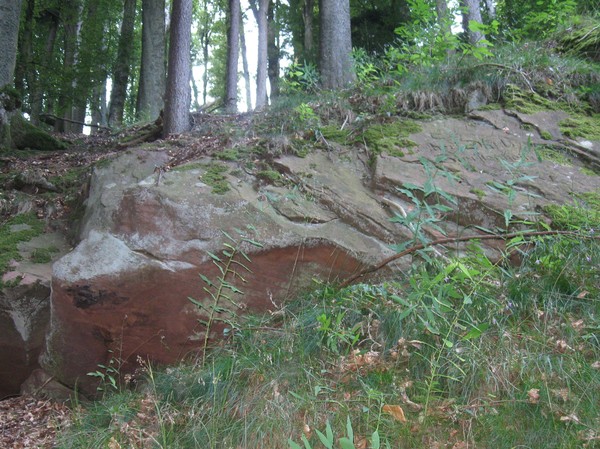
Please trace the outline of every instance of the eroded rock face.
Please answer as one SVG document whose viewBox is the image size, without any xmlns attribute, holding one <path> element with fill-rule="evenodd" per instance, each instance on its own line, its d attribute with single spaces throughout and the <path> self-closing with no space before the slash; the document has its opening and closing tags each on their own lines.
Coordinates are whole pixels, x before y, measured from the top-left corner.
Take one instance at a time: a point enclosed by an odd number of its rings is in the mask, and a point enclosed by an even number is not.
<svg viewBox="0 0 600 449">
<path fill-rule="evenodd" d="M 8 396 L 19 394 L 20 387 L 34 369 L 39 368 L 38 357 L 42 349 L 49 319 L 50 291 L 49 284 L 37 280 L 31 283 L 23 283 L 17 287 L 0 289 L 0 400 Z"/>
<path fill-rule="evenodd" d="M 438 215 L 436 224 L 452 236 L 476 232 L 475 226 L 493 229 L 505 227 L 505 209 L 510 208 L 514 217 L 522 217 L 549 202 L 568 202 L 570 192 L 593 190 L 594 178 L 581 172 L 579 161 L 564 167 L 548 161 L 540 162 L 533 152 L 522 152 L 532 136 L 520 129 L 517 118 L 491 112 L 479 122 L 448 119 L 423 123 L 423 131 L 410 137 L 419 145 L 407 150 L 402 158 L 382 154 L 371 164 L 368 155 L 360 150 L 315 152 L 304 158 L 282 156 L 273 163 L 285 180 L 285 186 L 266 186 L 232 162 L 227 177 L 231 190 L 220 196 L 202 181 L 203 167 L 166 172 L 158 184 L 154 168 L 169 162 L 171 156 L 164 150 L 127 152 L 94 173 L 86 212 L 81 229 L 81 244 L 54 265 L 50 330 L 47 337 L 47 349 L 41 360 L 43 367 L 59 381 L 93 392 L 96 381 L 85 374 L 98 370 L 98 364 L 117 360 L 123 373 L 136 369 L 136 356 L 167 364 L 199 351 L 205 330 L 197 321 L 204 316 L 188 299 L 206 300 L 199 274 L 214 280 L 219 274 L 208 253 L 219 253 L 226 239 L 223 231 L 237 238 L 237 230 L 255 229 L 250 236 L 264 247 L 243 246 L 252 260 L 246 284 L 237 286 L 245 293 L 236 298 L 242 306 L 238 313 L 267 311 L 311 285 L 314 278 L 330 281 L 340 280 L 393 254 L 390 245 L 414 240 L 414 229 L 389 220 L 397 214 L 411 213 L 416 203 L 398 188 L 417 185 L 416 195 L 432 185 L 453 197 L 452 212 Z M 421 229 L 430 238 L 440 237 L 439 229 L 425 225 Z M 510 197 L 497 186 L 512 185 L 516 193 Z M 488 254 L 498 256 L 497 242 L 489 242 Z M 219 339 L 223 328 L 215 327 L 210 337 Z M 394 270 L 409 262 L 401 261 L 387 269 Z"/>
</svg>

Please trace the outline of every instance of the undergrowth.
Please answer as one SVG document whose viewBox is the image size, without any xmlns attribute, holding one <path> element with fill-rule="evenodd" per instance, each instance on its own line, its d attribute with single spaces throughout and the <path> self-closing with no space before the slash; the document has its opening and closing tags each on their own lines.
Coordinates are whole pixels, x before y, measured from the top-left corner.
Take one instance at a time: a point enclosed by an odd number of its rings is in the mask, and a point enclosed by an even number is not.
<svg viewBox="0 0 600 449">
<path fill-rule="evenodd" d="M 360 284 L 342 289 L 329 285 L 316 285 L 313 292 L 273 311 L 270 316 L 254 316 L 240 323 L 234 340 L 208 354 L 204 360 L 158 370 L 142 362 L 143 375 L 137 390 L 108 395 L 85 412 L 79 412 L 73 426 L 61 436 L 59 447 L 263 448 L 324 447 L 319 432 L 336 447 L 348 447 L 348 431 L 352 433 L 354 447 L 367 447 L 375 434 L 382 447 L 512 447 L 516 446 L 558 448 L 592 447 L 597 442 L 600 411 L 600 343 L 599 336 L 600 247 L 587 230 L 578 235 L 545 237 L 532 241 L 520 268 L 491 263 L 475 243 L 462 259 L 437 259 L 415 266 L 408 276 L 377 285 Z"/>
</svg>

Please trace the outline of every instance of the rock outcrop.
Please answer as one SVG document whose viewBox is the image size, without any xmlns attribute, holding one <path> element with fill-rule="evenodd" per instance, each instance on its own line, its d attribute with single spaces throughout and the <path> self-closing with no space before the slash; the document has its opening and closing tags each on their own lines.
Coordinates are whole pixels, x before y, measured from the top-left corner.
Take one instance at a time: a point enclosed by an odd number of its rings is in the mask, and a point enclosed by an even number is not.
<svg viewBox="0 0 600 449">
<path fill-rule="evenodd" d="M 92 392 L 96 380 L 85 375 L 112 361 L 124 372 L 135 370 L 137 356 L 166 364 L 199 352 L 205 329 L 198 323 L 204 313 L 187 298 L 205 301 L 200 273 L 213 281 L 220 275 L 210 256 L 219 252 L 227 241 L 223 231 L 236 238 L 239 229 L 264 246 L 246 245 L 252 271 L 237 298 L 241 303 L 239 313 L 274 310 L 286 299 L 311 286 L 313 280 L 338 281 L 394 253 L 389 246 L 415 239 L 415 228 L 389 219 L 412 213 L 425 194 L 435 189 L 446 194 L 429 198 L 452 208 L 428 223 L 424 217 L 415 225 L 431 239 L 439 235 L 439 226 L 452 236 L 478 232 L 473 227 L 504 228 L 507 208 L 515 218 L 525 218 L 545 204 L 568 202 L 570 193 L 597 189 L 597 177 L 584 171 L 582 161 L 569 155 L 569 164 L 539 159 L 528 144 L 544 141 L 521 127 L 518 118 L 492 111 L 474 120 L 444 119 L 422 123 L 423 131 L 409 136 L 417 144 L 398 155 L 368 155 L 368 149 L 344 151 L 334 146 L 327 151 L 314 151 L 306 157 L 280 156 L 271 164 L 282 176 L 277 186 L 266 184 L 239 162 L 227 162 L 225 178 L 231 190 L 217 195 L 205 175 L 213 161 L 209 158 L 163 173 L 159 168 L 168 164 L 172 157 L 165 149 L 128 151 L 106 166 L 95 169 L 80 237 L 82 242 L 53 266 L 51 321 L 42 366 L 59 381 Z M 214 327 L 210 338 L 219 338 L 223 327 Z M 490 256 L 498 255 L 498 245 L 487 248 Z M 398 188 L 410 189 L 414 194 L 413 198 Z M 402 269 L 400 264 L 388 270 Z"/>
</svg>

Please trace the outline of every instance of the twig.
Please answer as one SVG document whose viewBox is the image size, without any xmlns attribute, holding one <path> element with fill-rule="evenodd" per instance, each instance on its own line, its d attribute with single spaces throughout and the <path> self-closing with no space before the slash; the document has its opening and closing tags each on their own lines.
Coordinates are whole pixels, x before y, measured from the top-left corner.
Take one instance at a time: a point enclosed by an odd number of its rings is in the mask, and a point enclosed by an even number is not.
<svg viewBox="0 0 600 449">
<path fill-rule="evenodd" d="M 385 259 L 375 266 L 367 268 L 358 273 L 353 275 L 342 282 L 339 286 L 341 288 L 346 287 L 358 279 L 366 275 L 377 271 L 384 267 L 390 263 L 419 250 L 429 247 L 451 243 L 462 242 L 474 240 L 504 240 L 520 236 L 527 238 L 538 236 L 559 235 L 582 235 L 573 231 L 554 231 L 543 231 L 521 232 L 516 232 L 498 235 L 474 235 L 458 237 L 448 237 L 432 241 L 426 244 L 418 244 Z M 600 239 L 600 236 L 593 236 L 592 239 Z"/>
<path fill-rule="evenodd" d="M 107 127 L 106 126 L 83 122 L 62 117 L 59 117 L 53 114 L 45 113 L 46 114 L 42 114 L 42 116 L 52 118 L 55 120 L 61 120 L 67 122 L 81 125 L 96 128 L 107 130 L 111 130 L 111 128 Z"/>
</svg>

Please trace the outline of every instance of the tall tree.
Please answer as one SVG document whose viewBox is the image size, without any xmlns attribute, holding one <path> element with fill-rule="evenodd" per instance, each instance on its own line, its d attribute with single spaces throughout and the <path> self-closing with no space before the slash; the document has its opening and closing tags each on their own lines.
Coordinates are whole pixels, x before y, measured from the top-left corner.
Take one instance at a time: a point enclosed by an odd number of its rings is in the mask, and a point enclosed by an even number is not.
<svg viewBox="0 0 600 449">
<path fill-rule="evenodd" d="M 237 110 L 238 65 L 240 38 L 240 29 L 241 13 L 240 0 L 229 0 L 228 5 L 228 19 L 227 42 L 226 82 L 225 91 L 225 97 L 224 101 L 226 111 L 234 114 Z"/>
<path fill-rule="evenodd" d="M 13 79 L 16 60 L 21 8 L 22 4 L 22 0 L 0 0 L 0 61 L 3 61 L 0 65 L 0 87 L 7 85 L 13 85 L 14 81 Z"/>
<path fill-rule="evenodd" d="M 256 109 L 261 110 L 267 103 L 267 73 L 268 51 L 268 28 L 267 15 L 269 4 L 269 0 L 250 0 L 250 4 L 258 26 L 258 44 L 257 67 L 257 74 L 256 81 L 257 85 L 256 102 Z"/>
<path fill-rule="evenodd" d="M 480 0 L 460 0 L 460 4 L 462 9 L 463 25 L 464 32 L 466 33 L 469 43 L 475 45 L 482 40 L 485 39 L 485 35 L 480 31 L 472 31 L 469 26 L 470 22 L 474 22 L 483 23 L 481 12 L 481 5 Z"/>
<path fill-rule="evenodd" d="M 165 100 L 163 132 L 165 136 L 184 132 L 190 129 L 190 121 L 189 110 L 191 97 L 189 77 L 190 73 L 191 58 L 190 54 L 191 44 L 192 0 L 173 0 L 172 4 L 167 81 Z"/>
<path fill-rule="evenodd" d="M 112 86 L 109 115 L 108 121 L 110 126 L 120 125 L 123 120 L 125 103 L 127 92 L 127 88 L 132 62 L 134 29 L 135 25 L 136 0 L 124 0 L 123 16 L 119 41 L 118 52 L 112 78 Z"/>
<path fill-rule="evenodd" d="M 250 77 L 245 36 L 243 16 L 240 14 L 240 47 L 242 59 L 243 75 L 245 85 L 246 101 L 246 108 L 248 112 L 252 109 L 251 92 L 251 88 Z"/>
<path fill-rule="evenodd" d="M 327 89 L 333 89 L 345 87 L 355 80 L 355 73 L 351 54 L 352 49 L 349 0 L 320 0 L 320 65 L 322 86 Z"/>
<path fill-rule="evenodd" d="M 279 26 L 277 20 L 277 13 L 279 6 L 279 0 L 270 0 L 268 5 L 267 22 L 267 31 L 268 42 L 267 44 L 268 74 L 270 89 L 270 94 L 271 100 L 279 95 L 280 52 L 279 33 Z"/>
<path fill-rule="evenodd" d="M 14 83 L 14 72 L 16 60 L 19 28 L 19 21 L 21 9 L 21 0 L 0 0 L 0 62 L 0 89 L 6 86 L 12 86 Z M 0 147 L 11 147 L 9 116 L 9 111 L 14 108 L 5 103 L 5 95 L 0 94 Z"/>
<path fill-rule="evenodd" d="M 159 116 L 164 103 L 165 79 L 165 0 L 142 0 L 142 48 L 141 69 L 137 102 L 137 118 L 148 118 L 153 119 Z"/>
</svg>

